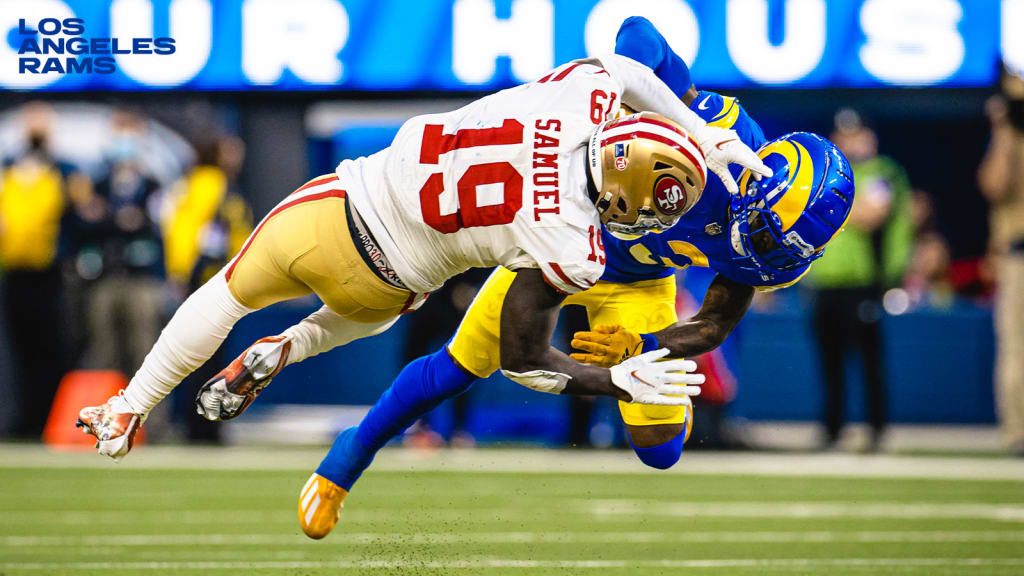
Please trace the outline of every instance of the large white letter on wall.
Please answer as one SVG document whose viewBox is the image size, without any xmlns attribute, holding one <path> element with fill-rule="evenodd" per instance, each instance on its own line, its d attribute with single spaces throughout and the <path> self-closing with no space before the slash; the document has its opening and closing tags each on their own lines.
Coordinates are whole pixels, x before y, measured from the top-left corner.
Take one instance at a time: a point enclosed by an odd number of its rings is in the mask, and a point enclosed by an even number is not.
<svg viewBox="0 0 1024 576">
<path fill-rule="evenodd" d="M 516 0 L 512 2 L 510 19 L 498 19 L 495 14 L 495 6 L 492 0 L 456 0 L 453 7 L 452 63 L 454 75 L 461 81 L 472 84 L 485 83 L 493 77 L 496 69 L 496 57 L 507 56 L 511 62 L 511 72 L 520 81 L 531 81 L 541 76 L 554 66 L 554 22 L 553 7 L 550 0 Z"/>
<path fill-rule="evenodd" d="M 208 0 L 172 0 L 169 9 L 169 34 L 175 41 L 176 52 L 169 55 L 145 54 L 121 54 L 115 56 L 119 69 L 134 80 L 144 84 L 156 86 L 172 86 L 184 83 L 195 77 L 205 65 L 211 52 L 212 34 L 212 8 Z M 150 0 L 115 0 L 110 6 L 111 33 L 113 37 L 128 39 L 135 37 L 152 37 L 154 32 L 153 7 Z"/>
<path fill-rule="evenodd" d="M 337 0 L 293 0 L 287 3 L 276 0 L 247 0 L 242 9 L 243 34 L 242 51 L 242 71 L 250 81 L 257 84 L 271 84 L 279 81 L 286 68 L 302 80 L 309 83 L 332 84 L 342 81 L 343 65 L 337 55 L 345 45 L 349 32 L 349 17 L 344 7 Z"/>
<path fill-rule="evenodd" d="M 826 37 L 826 0 L 786 0 L 784 10 L 784 41 L 778 45 L 774 45 L 769 41 L 768 0 L 729 0 L 727 6 L 727 48 L 736 67 L 750 79 L 763 84 L 780 84 L 794 82 L 809 74 L 820 62 L 825 49 Z"/>
<path fill-rule="evenodd" d="M 1003 60 L 1007 67 L 1014 71 L 1019 75 L 1024 76 L 1024 0 L 1003 0 L 1001 17 L 1002 27 L 1001 35 L 1002 41 L 1001 51 Z"/>
<path fill-rule="evenodd" d="M 860 21 L 866 40 L 860 51 L 861 63 L 866 71 L 881 81 L 896 84 L 928 84 L 942 81 L 955 73 L 961 66 L 965 52 L 964 41 L 957 27 L 963 15 L 963 9 L 957 0 L 867 0 L 861 8 Z"/>
</svg>

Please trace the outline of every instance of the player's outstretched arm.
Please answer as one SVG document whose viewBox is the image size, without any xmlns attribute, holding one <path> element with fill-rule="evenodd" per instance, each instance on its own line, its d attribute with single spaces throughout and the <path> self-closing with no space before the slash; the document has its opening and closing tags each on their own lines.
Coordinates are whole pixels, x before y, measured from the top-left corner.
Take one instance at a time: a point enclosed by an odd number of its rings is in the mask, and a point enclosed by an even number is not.
<svg viewBox="0 0 1024 576">
<path fill-rule="evenodd" d="M 503 374 L 522 385 L 543 392 L 580 395 L 599 395 L 610 396 L 626 402 L 671 405 L 689 404 L 689 397 L 700 393 L 699 385 L 704 382 L 704 375 L 687 373 L 696 369 L 696 364 L 686 361 L 658 362 L 669 350 L 660 350 L 641 355 L 609 369 L 581 364 L 549 345 L 556 324 L 559 307 L 565 297 L 546 283 L 540 270 L 528 269 L 519 271 L 505 298 L 501 316 L 501 361 Z"/>
<path fill-rule="evenodd" d="M 622 87 L 622 103 L 634 110 L 657 112 L 680 124 L 694 137 L 704 154 L 708 169 L 718 175 L 730 193 L 738 193 L 738 187 L 728 168 L 730 164 L 738 164 L 752 171 L 756 179 L 772 176 L 772 172 L 750 148 L 742 142 L 734 131 L 708 125 L 704 120 L 686 106 L 668 86 L 648 67 L 630 58 L 612 53 L 584 60 L 582 62 L 599 62 Z"/>
<path fill-rule="evenodd" d="M 690 71 L 684 60 L 673 51 L 664 37 L 650 21 L 640 16 L 632 16 L 623 21 L 616 36 L 615 53 L 635 60 L 651 69 L 688 107 L 698 95 L 696 88 L 692 82 Z"/>
<path fill-rule="evenodd" d="M 708 352 L 720 346 L 749 309 L 755 289 L 753 286 L 736 282 L 718 274 L 706 292 L 700 311 L 687 321 L 665 329 L 654 334 L 660 346 L 669 348 L 673 356 L 690 357 Z"/>
<path fill-rule="evenodd" d="M 570 346 L 580 351 L 570 355 L 575 360 L 597 366 L 610 366 L 625 359 L 659 347 L 670 349 L 672 357 L 691 357 L 713 350 L 721 344 L 748 310 L 754 293 L 754 287 L 736 282 L 719 275 L 713 281 L 706 294 L 700 312 L 688 320 L 653 334 L 638 334 L 617 326 L 597 326 L 591 331 L 582 331 L 575 334 Z"/>
</svg>

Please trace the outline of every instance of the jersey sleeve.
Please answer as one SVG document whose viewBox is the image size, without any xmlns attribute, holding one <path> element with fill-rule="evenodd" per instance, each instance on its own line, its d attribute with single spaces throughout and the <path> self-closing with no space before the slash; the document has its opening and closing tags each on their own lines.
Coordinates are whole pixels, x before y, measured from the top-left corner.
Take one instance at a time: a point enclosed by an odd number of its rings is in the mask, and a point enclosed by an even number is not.
<svg viewBox="0 0 1024 576">
<path fill-rule="evenodd" d="M 563 294 L 574 294 L 589 289 L 599 280 L 604 270 L 604 266 L 593 262 L 585 261 L 576 261 L 562 260 L 561 262 L 553 261 L 541 262 L 539 266 L 544 276 L 545 281 L 551 286 Z"/>
<path fill-rule="evenodd" d="M 573 294 L 590 288 L 598 281 L 604 272 L 606 258 L 600 239 L 600 229 L 595 226 L 592 233 L 585 229 L 568 224 L 557 228 L 539 228 L 521 229 L 519 244 L 519 254 L 509 256 L 502 264 L 508 269 L 527 268 L 536 268 L 540 269 L 547 283 L 563 294 Z"/>
<path fill-rule="evenodd" d="M 691 109 L 695 112 L 711 126 L 734 130 L 740 138 L 742 142 L 755 151 L 767 141 L 761 128 L 746 111 L 736 97 L 724 96 L 717 93 L 708 91 L 700 91 L 697 97 L 691 105 Z"/>
<path fill-rule="evenodd" d="M 674 121 L 691 133 L 695 132 L 706 124 L 702 118 L 685 105 L 667 85 L 647 66 L 630 58 L 618 54 L 610 53 L 586 60 L 599 62 L 622 87 L 621 102 L 633 110 L 650 111 L 663 115 Z"/>
</svg>

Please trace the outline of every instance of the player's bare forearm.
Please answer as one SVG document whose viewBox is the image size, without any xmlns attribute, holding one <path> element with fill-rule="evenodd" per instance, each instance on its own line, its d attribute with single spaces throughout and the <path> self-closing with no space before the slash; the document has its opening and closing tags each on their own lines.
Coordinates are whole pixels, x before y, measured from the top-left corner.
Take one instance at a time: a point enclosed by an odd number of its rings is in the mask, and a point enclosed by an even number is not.
<svg viewBox="0 0 1024 576">
<path fill-rule="evenodd" d="M 713 350 L 721 344 L 748 310 L 752 300 L 754 288 L 745 284 L 737 283 L 718 274 L 708 289 L 701 308 L 697 315 L 684 322 L 655 333 L 660 345 L 669 348 L 672 356 L 691 357 Z"/>
<path fill-rule="evenodd" d="M 541 371 L 564 375 L 569 377 L 559 392 L 563 394 L 610 396 L 628 401 L 628 395 L 613 384 L 609 370 L 578 363 L 550 345 L 561 303 L 564 297 L 545 282 L 540 270 L 527 269 L 519 271 L 505 298 L 501 314 L 500 331 L 502 368 L 509 372 L 524 374 L 534 371 Z"/>
</svg>

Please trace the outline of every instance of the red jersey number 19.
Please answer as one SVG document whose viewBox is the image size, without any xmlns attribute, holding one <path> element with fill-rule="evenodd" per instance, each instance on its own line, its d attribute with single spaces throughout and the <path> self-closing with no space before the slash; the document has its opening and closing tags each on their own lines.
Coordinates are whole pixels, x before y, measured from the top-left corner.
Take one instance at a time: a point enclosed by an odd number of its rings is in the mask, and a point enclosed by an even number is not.
<svg viewBox="0 0 1024 576">
<path fill-rule="evenodd" d="M 441 233 L 450 234 L 464 228 L 510 224 L 522 206 L 523 176 L 509 162 L 491 162 L 469 166 L 456 183 L 458 207 L 453 214 L 441 214 L 440 197 L 444 190 L 443 174 L 439 172 L 431 174 L 419 192 L 422 215 L 425 223 Z M 520 122 L 507 118 L 500 127 L 458 130 L 453 134 L 444 134 L 442 125 L 425 125 L 421 147 L 420 163 L 426 165 L 437 165 L 440 156 L 454 150 L 485 146 L 522 144 L 524 128 Z M 479 206 L 477 200 L 477 187 L 490 184 L 503 184 L 503 204 Z"/>
</svg>

